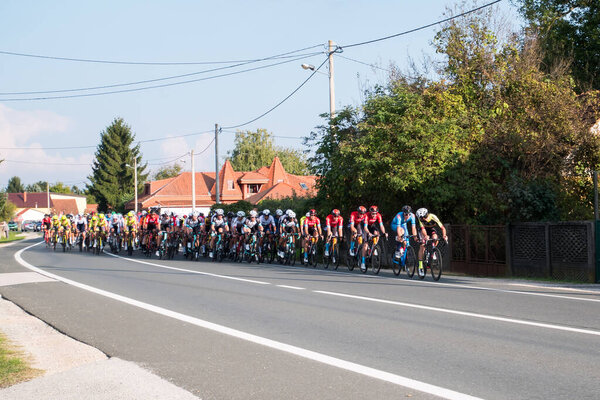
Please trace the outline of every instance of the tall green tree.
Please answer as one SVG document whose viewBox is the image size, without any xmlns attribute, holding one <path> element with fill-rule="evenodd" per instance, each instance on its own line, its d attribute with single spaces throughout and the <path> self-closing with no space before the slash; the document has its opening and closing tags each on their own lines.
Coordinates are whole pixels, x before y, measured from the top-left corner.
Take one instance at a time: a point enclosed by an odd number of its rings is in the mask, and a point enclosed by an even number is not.
<svg viewBox="0 0 600 400">
<path fill-rule="evenodd" d="M 13 218 L 16 210 L 16 206 L 8 200 L 6 191 L 0 191 L 0 221 L 7 221 Z"/>
<path fill-rule="evenodd" d="M 305 175 L 308 171 L 308 167 L 306 158 L 302 152 L 289 148 L 275 147 L 273 140 L 273 135 L 264 129 L 258 129 L 255 131 L 237 131 L 235 139 L 235 148 L 227 154 L 234 169 L 238 171 L 251 171 L 271 164 L 275 156 L 278 156 L 287 172 L 298 175 Z"/>
<path fill-rule="evenodd" d="M 39 181 L 34 183 L 26 185 L 25 190 L 28 192 L 45 192 L 47 187 L 47 185 L 46 181 Z"/>
<path fill-rule="evenodd" d="M 541 47 L 544 53 L 543 66 L 548 72 L 558 64 L 569 62 L 571 70 L 580 92 L 592 89 L 600 89 L 600 2 L 596 0 L 514 0 L 520 7 L 521 14 L 529 21 L 529 29 L 535 31 L 540 39 Z"/>
<path fill-rule="evenodd" d="M 181 172 L 182 171 L 182 167 L 181 165 L 176 163 L 170 166 L 168 165 L 160 168 L 153 176 L 153 180 L 158 180 L 170 178 L 178 176 Z"/>
<path fill-rule="evenodd" d="M 57 193 L 69 194 L 73 193 L 70 187 L 59 181 L 51 185 L 50 184 L 49 190 L 50 192 Z"/>
<path fill-rule="evenodd" d="M 145 172 L 147 165 L 142 163 L 142 158 L 139 145 L 133 145 L 135 137 L 131 130 L 130 126 L 126 124 L 122 118 L 116 118 L 105 130 L 101 132 L 100 143 L 97 148 L 91 174 L 88 178 L 92 182 L 88 186 L 88 191 L 98 202 L 100 210 L 122 210 L 125 203 L 134 197 L 134 170 L 126 164 L 133 165 L 134 159 L 137 163 L 138 185 L 138 192 L 143 188 L 143 184 L 147 177 Z"/>
<path fill-rule="evenodd" d="M 14 176 L 9 179 L 7 187 L 7 192 L 10 193 L 19 193 L 24 191 L 24 187 L 22 183 L 21 184 L 21 180 L 18 176 Z"/>
</svg>

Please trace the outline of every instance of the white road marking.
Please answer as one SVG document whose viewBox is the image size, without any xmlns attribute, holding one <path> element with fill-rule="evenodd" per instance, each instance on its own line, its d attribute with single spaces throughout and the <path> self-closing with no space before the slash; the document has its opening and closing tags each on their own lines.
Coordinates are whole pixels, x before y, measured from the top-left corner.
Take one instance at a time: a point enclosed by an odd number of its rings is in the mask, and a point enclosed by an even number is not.
<svg viewBox="0 0 600 400">
<path fill-rule="evenodd" d="M 193 317 L 160 307 L 77 282 L 48 272 L 34 266 L 22 259 L 21 255 L 24 251 L 41 243 L 41 242 L 20 250 L 14 256 L 17 262 L 29 269 L 78 288 L 152 312 L 188 323 L 233 337 L 285 352 L 328 365 L 401 386 L 447 399 L 467 400 L 479 398 L 459 392 L 433 385 L 362 365 L 291 345 L 269 339 Z"/>
<path fill-rule="evenodd" d="M 295 290 L 305 290 L 305 288 L 292 286 L 284 285 L 275 285 L 278 287 L 290 289 Z"/>
<path fill-rule="evenodd" d="M 595 294 L 600 295 L 600 291 L 598 290 L 588 290 L 580 289 L 569 287 L 545 286 L 543 285 L 523 284 L 515 283 L 511 283 L 510 286 L 528 287 L 549 290 L 554 290 L 571 291 L 581 293 Z M 564 296 L 559 296 L 562 297 Z"/>
<path fill-rule="evenodd" d="M 48 277 L 35 272 L 18 272 L 14 273 L 4 273 L 0 274 L 0 286 L 6 286 L 31 283 L 53 282 L 56 280 L 48 278 Z"/>
<path fill-rule="evenodd" d="M 165 266 L 163 265 L 124 257 L 110 253 L 105 251 L 104 253 L 110 256 L 122 259 L 129 261 L 153 266 L 161 268 L 179 271 L 220 278 L 233 280 L 251 283 L 263 285 L 270 285 L 271 283 L 267 282 L 259 281 L 228 276 L 199 271 Z"/>
<path fill-rule="evenodd" d="M 448 309 L 437 307 L 433 307 L 415 304 L 368 297 L 332 292 L 315 290 L 312 292 L 323 294 L 360 300 L 387 304 L 438 312 L 464 316 L 510 323 L 544 328 L 571 332 L 591 335 L 600 336 L 600 331 L 568 327 L 568 326 L 540 323 L 510 318 L 500 317 L 489 315 Z"/>
</svg>

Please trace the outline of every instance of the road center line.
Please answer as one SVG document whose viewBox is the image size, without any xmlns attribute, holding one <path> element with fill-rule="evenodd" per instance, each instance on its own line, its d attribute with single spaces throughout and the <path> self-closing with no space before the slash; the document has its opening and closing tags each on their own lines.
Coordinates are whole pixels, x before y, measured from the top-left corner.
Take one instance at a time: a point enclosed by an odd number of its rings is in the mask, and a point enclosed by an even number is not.
<svg viewBox="0 0 600 400">
<path fill-rule="evenodd" d="M 253 280 L 228 276 L 199 271 L 165 266 L 160 264 L 153 263 L 129 258 L 127 258 L 104 251 L 104 253 L 110 256 L 122 259 L 129 261 L 153 266 L 161 268 L 179 271 L 220 278 L 252 283 L 264 285 L 269 285 L 272 283 L 266 282 Z"/>
<path fill-rule="evenodd" d="M 40 242 L 17 251 L 14 256 L 17 262 L 31 270 L 73 286 L 115 300 L 149 311 L 185 322 L 226 335 L 285 352 L 328 365 L 401 386 L 447 399 L 474 400 L 478 398 L 462 393 L 380 370 L 330 356 L 309 350 L 251 334 L 180 313 L 110 292 L 71 280 L 48 272 L 32 265 L 22 259 L 21 254 L 26 250 L 44 242 Z"/>
<path fill-rule="evenodd" d="M 275 285 L 278 287 L 290 289 L 295 290 L 305 290 L 305 288 L 292 286 L 284 285 Z"/>
<path fill-rule="evenodd" d="M 464 316 L 497 321 L 517 324 L 544 328 L 577 333 L 600 336 L 600 331 L 586 329 L 574 328 L 566 326 L 534 322 L 530 321 L 495 316 L 475 313 L 421 305 L 395 301 L 367 297 L 326 291 L 318 291 L 316 290 L 312 292 L 323 294 L 360 300 L 381 303 L 425 310 L 437 312 Z"/>
</svg>

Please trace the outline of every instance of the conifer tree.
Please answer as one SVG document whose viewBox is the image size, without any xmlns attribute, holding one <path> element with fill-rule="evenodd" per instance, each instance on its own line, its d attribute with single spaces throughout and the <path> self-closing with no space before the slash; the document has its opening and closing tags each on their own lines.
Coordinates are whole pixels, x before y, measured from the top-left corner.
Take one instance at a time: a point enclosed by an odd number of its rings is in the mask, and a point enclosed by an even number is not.
<svg viewBox="0 0 600 400">
<path fill-rule="evenodd" d="M 99 210 L 122 210 L 126 202 L 134 197 L 134 170 L 125 164 L 133 165 L 135 159 L 137 163 L 138 183 L 138 194 L 147 176 L 145 172 L 147 165 L 142 165 L 142 157 L 140 151 L 139 144 L 133 146 L 135 136 L 132 132 L 130 126 L 126 124 L 122 118 L 116 118 L 101 134 L 101 141 L 97 148 L 91 174 L 88 178 L 91 183 L 88 187 L 88 192 L 98 200 Z"/>
</svg>

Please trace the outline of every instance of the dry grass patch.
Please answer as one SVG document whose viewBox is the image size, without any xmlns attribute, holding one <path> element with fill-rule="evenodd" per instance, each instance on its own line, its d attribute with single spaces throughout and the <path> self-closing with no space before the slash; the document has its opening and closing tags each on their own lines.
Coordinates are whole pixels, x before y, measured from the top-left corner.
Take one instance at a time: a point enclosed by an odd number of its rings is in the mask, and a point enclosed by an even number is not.
<svg viewBox="0 0 600 400">
<path fill-rule="evenodd" d="M 34 378 L 42 374 L 43 370 L 34 369 L 30 367 L 26 356 L 7 340 L 7 338 L 0 333 L 0 388 L 5 388 Z"/>
</svg>

